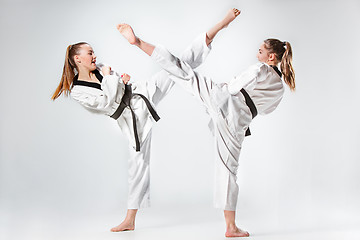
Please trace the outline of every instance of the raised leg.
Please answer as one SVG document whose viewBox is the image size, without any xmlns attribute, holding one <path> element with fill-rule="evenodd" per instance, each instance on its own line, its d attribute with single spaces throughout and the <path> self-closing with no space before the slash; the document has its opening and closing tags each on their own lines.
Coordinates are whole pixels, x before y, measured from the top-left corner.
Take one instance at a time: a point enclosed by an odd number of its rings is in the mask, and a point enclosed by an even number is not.
<svg viewBox="0 0 360 240">
<path fill-rule="evenodd" d="M 133 30 L 130 25 L 124 23 L 122 24 L 117 24 L 117 26 L 116 26 L 118 30 L 129 43 L 138 47 L 151 57 L 151 55 L 155 48 L 155 46 L 142 40 L 138 37 L 135 34 Z M 209 45 L 213 40 L 217 33 L 221 30 L 225 28 L 240 14 L 240 10 L 234 8 L 234 9 L 229 10 L 228 12 L 223 19 L 214 26 L 207 31 L 206 36 L 206 44 Z"/>
<path fill-rule="evenodd" d="M 240 10 L 234 8 L 234 9 L 229 10 L 228 12 L 223 19 L 207 31 L 207 35 L 206 44 L 209 45 L 213 40 L 219 31 L 225 28 L 240 14 Z"/>
<path fill-rule="evenodd" d="M 190 46 L 186 48 L 182 54 L 178 63 L 181 61 L 187 63 L 193 70 L 199 66 L 204 62 L 208 55 L 211 49 L 210 43 L 214 38 L 217 33 L 222 29 L 229 25 L 240 13 L 240 11 L 236 9 L 231 9 L 226 15 L 223 20 L 222 20 L 207 32 L 202 34 L 194 40 Z M 153 95 L 153 102 L 156 104 L 169 92 L 173 85 L 173 81 L 171 81 L 169 76 L 163 72 L 158 72 L 150 81 L 151 85 L 154 81 L 156 88 Z M 139 40 L 141 45 L 141 40 L 138 39 L 131 29 L 129 29 L 123 33 L 130 43 L 134 43 Z M 178 66 L 182 66 L 179 63 Z M 190 85 L 187 82 L 186 85 Z M 150 52 L 153 53 L 153 50 Z M 125 29 L 125 25 L 123 28 Z"/>
<path fill-rule="evenodd" d="M 186 48 L 182 53 L 180 57 L 180 60 L 187 63 L 192 69 L 194 69 L 198 67 L 203 63 L 204 63 L 211 50 L 211 46 L 208 44 L 206 42 L 207 37 L 205 32 L 199 35 L 191 44 L 191 45 Z"/>
<path fill-rule="evenodd" d="M 117 26 L 116 26 L 118 30 L 129 43 L 138 47 L 151 57 L 153 51 L 155 47 L 152 44 L 145 42 L 136 36 L 133 30 L 130 25 L 126 24 L 117 24 Z"/>
<path fill-rule="evenodd" d="M 175 82 L 170 79 L 169 73 L 164 70 L 162 70 L 153 75 L 149 81 L 147 81 L 147 88 L 151 97 L 152 102 L 156 105 L 158 105 L 161 100 L 169 93 L 173 86 L 174 86 Z"/>
<path fill-rule="evenodd" d="M 206 33 L 202 33 L 193 41 L 191 45 L 186 48 L 181 55 L 180 60 L 186 63 L 193 69 L 197 68 L 199 66 L 204 62 L 211 50 L 211 47 L 206 45 Z M 164 70 L 162 70 L 153 76 L 148 82 L 148 88 L 151 94 L 153 103 L 156 105 L 166 96 L 173 86 L 174 82 L 170 74 Z"/>
</svg>

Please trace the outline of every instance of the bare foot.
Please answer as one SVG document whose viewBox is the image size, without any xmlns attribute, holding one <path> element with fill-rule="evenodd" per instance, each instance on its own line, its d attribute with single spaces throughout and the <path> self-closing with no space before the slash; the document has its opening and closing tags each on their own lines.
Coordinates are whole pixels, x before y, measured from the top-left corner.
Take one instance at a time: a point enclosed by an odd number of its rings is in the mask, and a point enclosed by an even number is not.
<svg viewBox="0 0 360 240">
<path fill-rule="evenodd" d="M 229 10 L 225 17 L 222 21 L 224 28 L 228 26 L 239 14 L 240 16 L 241 11 L 235 8 L 234 8 L 230 10 Z"/>
<path fill-rule="evenodd" d="M 233 227 L 229 227 L 226 232 L 225 235 L 227 237 L 248 237 L 251 235 L 246 231 L 242 230 L 235 226 Z"/>
<path fill-rule="evenodd" d="M 134 44 L 138 42 L 139 40 L 134 33 L 134 32 L 130 25 L 126 24 L 117 24 L 117 26 L 116 26 L 119 32 L 127 39 L 129 43 L 133 45 Z"/>
<path fill-rule="evenodd" d="M 127 222 L 125 221 L 123 222 L 119 225 L 111 229 L 112 232 L 129 231 L 134 230 L 135 228 L 135 224 L 131 222 Z"/>
</svg>

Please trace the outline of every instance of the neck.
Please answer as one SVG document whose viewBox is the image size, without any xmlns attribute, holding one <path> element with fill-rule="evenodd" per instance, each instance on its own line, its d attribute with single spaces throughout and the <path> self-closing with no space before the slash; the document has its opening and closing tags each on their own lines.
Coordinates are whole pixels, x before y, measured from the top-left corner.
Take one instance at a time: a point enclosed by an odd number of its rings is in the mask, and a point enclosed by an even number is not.
<svg viewBox="0 0 360 240">
<path fill-rule="evenodd" d="M 91 74 L 92 74 L 89 70 L 80 68 L 79 69 L 78 79 L 85 80 L 91 80 Z"/>
</svg>

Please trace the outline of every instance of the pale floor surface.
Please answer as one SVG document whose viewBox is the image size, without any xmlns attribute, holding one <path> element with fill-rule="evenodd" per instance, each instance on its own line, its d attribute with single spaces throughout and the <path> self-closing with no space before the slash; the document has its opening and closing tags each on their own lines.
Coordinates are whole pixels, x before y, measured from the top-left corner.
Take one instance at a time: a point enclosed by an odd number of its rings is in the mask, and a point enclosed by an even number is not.
<svg viewBox="0 0 360 240">
<path fill-rule="evenodd" d="M 8 215 L 6 218 L 0 217 L 0 239 L 5 240 L 88 240 L 144 240 L 163 240 L 204 239 L 208 240 L 229 239 L 224 237 L 224 223 L 222 220 L 222 215 L 217 212 L 205 213 L 198 215 L 194 215 L 190 220 L 186 215 L 190 211 L 173 210 L 166 213 L 153 210 L 145 210 L 142 215 L 139 215 L 135 231 L 124 232 L 116 233 L 110 232 L 110 228 L 119 223 L 122 216 L 116 216 L 115 214 L 84 216 L 64 214 L 52 215 L 41 214 L 37 216 L 20 216 Z M 316 227 L 281 230 L 281 227 L 271 228 L 256 220 L 242 220 L 244 229 L 250 232 L 251 236 L 244 239 L 265 240 L 360 240 L 360 228 L 353 226 L 342 226 L 336 229 L 323 227 L 319 228 Z"/>
</svg>

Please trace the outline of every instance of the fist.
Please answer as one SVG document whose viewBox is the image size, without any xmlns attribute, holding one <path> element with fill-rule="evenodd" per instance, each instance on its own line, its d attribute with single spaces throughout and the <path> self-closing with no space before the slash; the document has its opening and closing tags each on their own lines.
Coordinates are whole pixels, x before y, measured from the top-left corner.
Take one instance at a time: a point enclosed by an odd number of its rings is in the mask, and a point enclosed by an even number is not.
<svg viewBox="0 0 360 240">
<path fill-rule="evenodd" d="M 111 67 L 109 66 L 103 66 L 101 69 L 102 72 L 104 76 L 109 75 L 110 75 L 111 69 Z"/>
<path fill-rule="evenodd" d="M 130 75 L 129 75 L 125 73 L 121 75 L 121 78 L 125 85 L 126 84 L 128 83 L 130 79 Z"/>
</svg>

